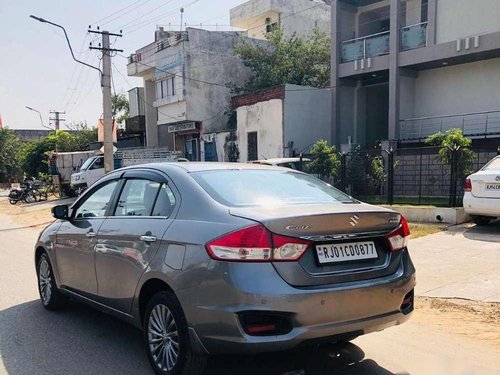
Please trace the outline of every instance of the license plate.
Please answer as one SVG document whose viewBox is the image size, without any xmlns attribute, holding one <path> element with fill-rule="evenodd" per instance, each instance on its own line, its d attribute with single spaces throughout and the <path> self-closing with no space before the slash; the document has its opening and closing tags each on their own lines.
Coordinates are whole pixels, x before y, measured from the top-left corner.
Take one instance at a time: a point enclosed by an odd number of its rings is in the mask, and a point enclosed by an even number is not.
<svg viewBox="0 0 500 375">
<path fill-rule="evenodd" d="M 486 190 L 495 190 L 500 191 L 500 184 L 486 184 Z"/>
<path fill-rule="evenodd" d="M 349 243 L 331 244 L 317 245 L 316 249 L 319 261 L 322 264 L 361 260 L 374 259 L 378 258 L 378 254 L 375 245 L 373 241 L 368 241 L 364 242 L 357 242 Z"/>
</svg>

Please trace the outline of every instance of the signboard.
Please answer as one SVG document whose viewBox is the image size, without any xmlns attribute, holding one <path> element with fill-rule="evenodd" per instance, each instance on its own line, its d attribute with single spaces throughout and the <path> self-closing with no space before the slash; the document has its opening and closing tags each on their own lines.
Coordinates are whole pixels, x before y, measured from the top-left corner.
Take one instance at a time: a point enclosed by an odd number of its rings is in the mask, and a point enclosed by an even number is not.
<svg viewBox="0 0 500 375">
<path fill-rule="evenodd" d="M 169 125 L 168 128 L 168 132 L 171 133 L 175 133 L 185 131 L 194 130 L 196 129 L 196 125 L 195 122 L 187 122 L 189 123 L 184 123 L 173 125 Z"/>
<path fill-rule="evenodd" d="M 103 155 L 104 153 L 104 146 L 102 146 L 99 150 Z M 113 144 L 113 154 L 116 153 L 117 149 Z"/>
</svg>

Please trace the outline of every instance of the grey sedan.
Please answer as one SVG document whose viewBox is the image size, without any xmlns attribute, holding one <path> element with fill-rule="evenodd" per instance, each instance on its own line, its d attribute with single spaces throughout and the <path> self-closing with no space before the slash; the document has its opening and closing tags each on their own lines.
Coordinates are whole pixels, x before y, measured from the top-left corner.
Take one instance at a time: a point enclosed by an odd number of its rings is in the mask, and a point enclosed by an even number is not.
<svg viewBox="0 0 500 375">
<path fill-rule="evenodd" d="M 90 188 L 71 206 L 57 206 L 52 210 L 56 220 L 41 233 L 35 248 L 35 258 L 41 302 L 49 311 L 62 307 L 68 297 L 77 299 L 132 323 L 143 329 L 146 352 L 156 374 L 198 374 L 202 372 L 209 354 L 252 353 L 281 350 L 314 343 L 346 341 L 405 322 L 413 310 L 413 289 L 415 285 L 415 271 L 407 249 L 409 230 L 406 220 L 394 211 L 361 203 L 313 177 L 290 169 L 246 164 L 200 163 L 160 163 L 121 169 L 106 175 Z"/>
</svg>

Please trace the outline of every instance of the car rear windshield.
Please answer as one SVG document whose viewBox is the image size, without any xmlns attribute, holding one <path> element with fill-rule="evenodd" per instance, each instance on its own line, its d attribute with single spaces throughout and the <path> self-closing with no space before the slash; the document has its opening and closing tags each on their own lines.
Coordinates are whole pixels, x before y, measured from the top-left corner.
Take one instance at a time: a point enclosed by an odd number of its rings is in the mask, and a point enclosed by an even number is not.
<svg viewBox="0 0 500 375">
<path fill-rule="evenodd" d="M 484 171 L 499 171 L 500 169 L 500 158 L 496 158 L 491 161 L 484 167 L 483 168 Z"/>
<path fill-rule="evenodd" d="M 267 207 L 313 204 L 355 203 L 353 199 L 326 183 L 314 177 L 302 173 L 273 170 L 244 170 L 223 170 L 196 172 L 192 174 L 193 178 L 217 201 L 227 206 L 237 207 L 242 206 L 260 206 Z"/>
</svg>

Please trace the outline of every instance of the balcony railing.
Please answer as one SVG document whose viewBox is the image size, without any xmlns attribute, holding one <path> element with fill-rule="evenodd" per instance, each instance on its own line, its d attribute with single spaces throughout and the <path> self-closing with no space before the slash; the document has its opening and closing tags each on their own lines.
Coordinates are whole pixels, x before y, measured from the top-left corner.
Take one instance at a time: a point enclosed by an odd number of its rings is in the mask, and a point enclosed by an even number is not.
<svg viewBox="0 0 500 375">
<path fill-rule="evenodd" d="M 400 121 L 400 134 L 399 138 L 402 140 L 420 140 L 441 131 L 445 131 L 458 128 L 462 130 L 463 134 L 470 137 L 485 137 L 500 136 L 500 111 L 488 111 L 484 112 L 479 112 L 463 114 L 406 119 Z"/>
<path fill-rule="evenodd" d="M 401 33 L 401 51 L 404 51 L 427 46 L 427 22 L 417 24 L 403 27 L 402 26 Z"/>
<path fill-rule="evenodd" d="M 362 59 L 372 57 L 384 55 L 390 53 L 390 32 L 387 31 L 342 42 L 342 49 L 341 60 L 343 63 Z"/>
<path fill-rule="evenodd" d="M 183 32 L 179 32 L 171 33 L 170 37 L 161 41 L 157 43 L 157 52 L 179 43 L 182 41 L 187 41 L 188 39 L 188 33 L 189 32 L 185 31 Z"/>
</svg>

